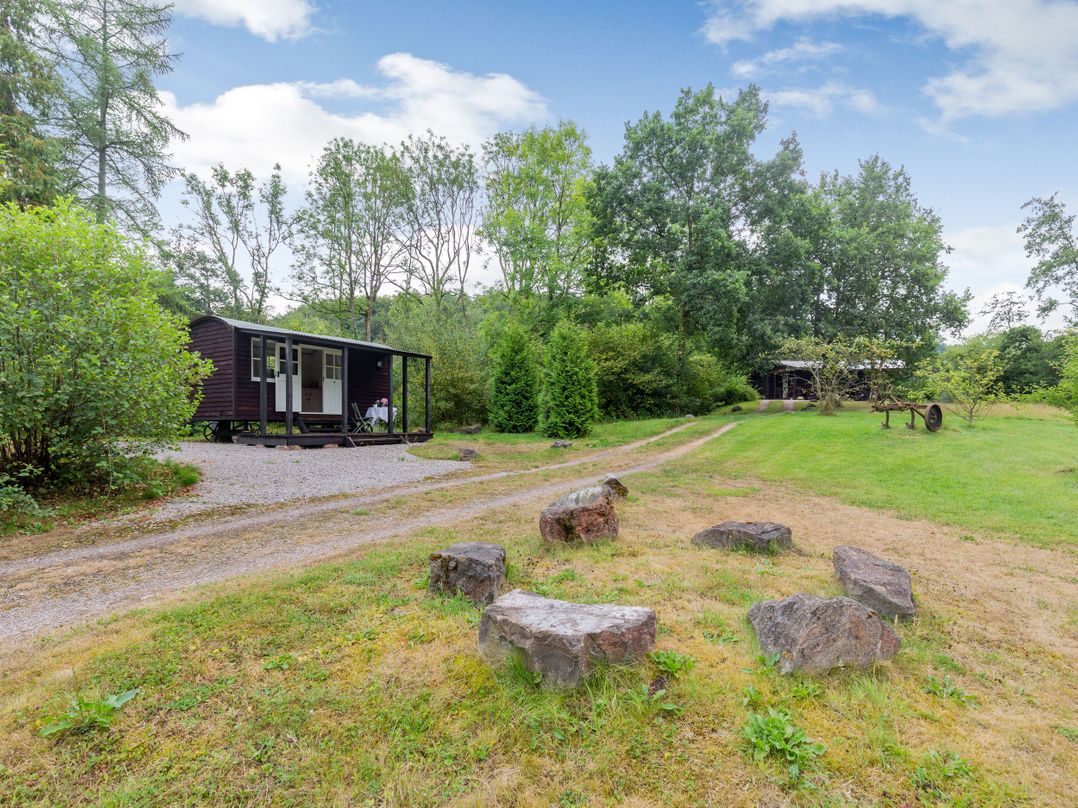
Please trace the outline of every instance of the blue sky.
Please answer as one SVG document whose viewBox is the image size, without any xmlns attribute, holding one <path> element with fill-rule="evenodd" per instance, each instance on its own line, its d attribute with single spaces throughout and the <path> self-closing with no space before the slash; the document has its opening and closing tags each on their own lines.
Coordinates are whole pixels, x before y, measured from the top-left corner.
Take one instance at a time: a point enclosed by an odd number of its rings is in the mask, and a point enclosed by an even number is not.
<svg viewBox="0 0 1078 808">
<path fill-rule="evenodd" d="M 1021 288 L 1029 265 L 1015 231 L 1025 199 L 1056 191 L 1078 208 L 1078 164 L 1073 157 L 1078 116 L 1078 3 L 1038 0 L 756 0 L 736 3 L 614 2 L 331 2 L 327 0 L 178 0 L 170 44 L 184 55 L 175 72 L 161 81 L 170 115 L 192 138 L 174 149 L 179 164 L 201 171 L 218 160 L 264 172 L 276 161 L 298 188 L 314 153 L 333 135 L 392 142 L 428 127 L 474 147 L 495 131 L 571 118 L 587 129 L 597 161 L 608 161 L 620 148 L 624 124 L 648 110 L 669 110 L 680 89 L 713 83 L 728 94 L 754 80 L 771 103 L 770 126 L 760 142 L 761 154 L 772 150 L 779 139 L 795 129 L 804 147 L 809 177 L 834 169 L 853 172 L 859 159 L 875 153 L 908 168 L 920 201 L 941 213 L 954 252 L 950 257 L 953 287 L 970 287 L 980 299 L 995 291 Z"/>
</svg>

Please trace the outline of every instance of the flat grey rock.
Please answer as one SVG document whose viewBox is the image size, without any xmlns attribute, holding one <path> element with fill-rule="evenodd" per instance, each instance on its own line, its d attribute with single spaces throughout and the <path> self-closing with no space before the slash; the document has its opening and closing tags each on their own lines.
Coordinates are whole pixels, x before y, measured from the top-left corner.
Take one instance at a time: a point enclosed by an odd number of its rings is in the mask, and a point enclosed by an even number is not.
<svg viewBox="0 0 1078 808">
<path fill-rule="evenodd" d="M 617 494 L 613 488 L 605 483 L 600 485 L 592 486 L 566 494 L 544 509 L 540 516 L 540 533 L 545 541 L 553 543 L 589 543 L 616 538 L 619 531 L 619 521 L 614 504 Z"/>
<path fill-rule="evenodd" d="M 463 461 L 470 461 L 475 459 L 478 455 L 478 450 L 471 447 L 460 447 L 458 450 L 459 459 Z"/>
<path fill-rule="evenodd" d="M 483 427 L 479 424 L 469 425 L 460 427 L 455 431 L 460 434 L 474 435 L 480 433 Z"/>
<path fill-rule="evenodd" d="M 476 604 L 482 606 L 493 602 L 506 585 L 505 547 L 496 544 L 476 542 L 461 542 L 430 555 L 428 590 L 432 593 L 453 595 L 463 594 Z"/>
<path fill-rule="evenodd" d="M 833 550 L 833 562 L 836 575 L 846 595 L 872 609 L 885 617 L 912 617 L 917 613 L 912 598 L 912 582 L 908 571 L 899 565 L 881 558 L 863 549 L 851 546 L 839 546 Z"/>
<path fill-rule="evenodd" d="M 574 445 L 572 441 L 564 440 L 556 440 L 551 444 L 551 448 L 558 449 L 563 449 L 570 448 Z"/>
<path fill-rule="evenodd" d="M 544 684 L 555 687 L 573 687 L 580 684 L 595 663 L 624 664 L 638 660 L 654 646 L 657 627 L 656 614 L 651 608 L 602 604 L 579 604 L 546 598 L 521 590 L 514 590 L 499 598 L 485 609 L 479 627 L 478 642 L 480 651 L 491 664 L 500 665 L 513 653 L 520 653 L 528 669 L 542 674 Z"/>
<path fill-rule="evenodd" d="M 694 545 L 718 549 L 737 550 L 744 549 L 760 552 L 778 552 L 792 549 L 792 533 L 789 527 L 775 522 L 748 522 L 726 521 L 698 533 L 691 539 Z"/>
<path fill-rule="evenodd" d="M 826 673 L 834 668 L 851 667 L 868 667 L 893 658 L 899 650 L 900 642 L 894 630 L 879 614 L 854 600 L 843 597 L 825 599 L 812 595 L 799 593 L 780 600 L 758 602 L 749 610 L 748 617 L 756 632 L 761 649 L 765 655 L 779 654 L 778 669 L 783 675 L 798 670 L 808 673 Z"/>
</svg>

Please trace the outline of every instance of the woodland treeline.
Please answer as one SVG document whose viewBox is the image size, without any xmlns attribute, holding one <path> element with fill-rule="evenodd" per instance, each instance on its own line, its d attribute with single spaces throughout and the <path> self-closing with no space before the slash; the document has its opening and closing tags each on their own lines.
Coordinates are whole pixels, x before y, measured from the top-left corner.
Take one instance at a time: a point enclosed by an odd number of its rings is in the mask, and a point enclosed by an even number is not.
<svg viewBox="0 0 1078 808">
<path fill-rule="evenodd" d="M 621 150 L 607 162 L 595 160 L 585 132 L 573 122 L 494 135 L 475 151 L 432 132 L 416 133 L 397 144 L 367 144 L 339 138 L 323 145 L 303 186 L 287 188 L 279 167 L 267 176 L 224 164 L 203 175 L 172 164 L 168 144 L 186 136 L 164 116 L 155 84 L 180 58 L 167 49 L 169 5 L 128 0 L 6 0 L 0 12 L 0 143 L 6 168 L 5 200 L 25 208 L 72 196 L 100 222 L 113 224 L 130 240 L 149 244 L 161 305 L 187 317 L 210 312 L 317 332 L 381 341 L 435 355 L 436 421 L 458 423 L 488 420 L 493 361 L 508 342 L 530 341 L 541 366 L 546 342 L 560 322 L 572 324 L 596 373 L 598 415 L 606 418 L 707 411 L 717 404 L 750 396 L 746 376 L 767 366 L 789 340 L 839 341 L 867 337 L 889 344 L 909 368 L 935 353 L 968 324 L 970 294 L 949 291 L 941 217 L 918 201 L 909 173 L 878 155 L 865 156 L 854 173 L 807 176 L 801 146 L 792 132 L 771 152 L 760 145 L 769 112 L 757 86 L 723 99 L 712 86 L 681 92 L 666 110 L 646 112 L 627 124 Z M 1039 259 L 1027 299 L 994 299 L 1006 328 L 1023 327 L 1034 299 L 1043 313 L 1078 300 L 1078 262 L 1072 219 L 1056 197 L 1032 199 L 1024 231 L 1029 251 Z M 155 205 L 167 182 L 182 186 L 183 218 L 166 228 Z M 1042 374 L 1030 387 L 1051 383 L 1051 374 Z"/>
</svg>

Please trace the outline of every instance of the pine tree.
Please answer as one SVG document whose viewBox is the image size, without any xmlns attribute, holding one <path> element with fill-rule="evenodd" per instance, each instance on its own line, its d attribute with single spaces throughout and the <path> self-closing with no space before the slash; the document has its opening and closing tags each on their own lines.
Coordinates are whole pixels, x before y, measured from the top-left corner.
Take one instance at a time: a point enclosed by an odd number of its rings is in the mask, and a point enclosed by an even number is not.
<svg viewBox="0 0 1078 808">
<path fill-rule="evenodd" d="M 548 343 L 540 404 L 541 430 L 546 437 L 573 438 L 586 435 L 598 418 L 597 376 L 594 363 L 588 354 L 584 335 L 578 327 L 563 319 L 555 328 Z"/>
<path fill-rule="evenodd" d="M 535 431 L 538 418 L 538 370 L 531 339 L 527 331 L 520 324 L 513 323 L 508 327 L 499 340 L 494 352 L 490 414 L 490 425 L 499 432 L 520 433 Z"/>
<path fill-rule="evenodd" d="M 125 226 L 146 232 L 157 220 L 155 201 L 163 185 L 176 174 L 167 152 L 171 139 L 187 137 L 160 112 L 161 103 L 153 78 L 171 71 L 177 56 L 168 52 L 165 37 L 171 18 L 171 4 L 146 0 L 62 0 L 58 35 L 65 46 L 56 50 L 67 85 L 63 106 L 55 125 L 70 147 L 70 158 L 78 176 L 78 195 L 100 222 L 110 218 Z"/>
</svg>

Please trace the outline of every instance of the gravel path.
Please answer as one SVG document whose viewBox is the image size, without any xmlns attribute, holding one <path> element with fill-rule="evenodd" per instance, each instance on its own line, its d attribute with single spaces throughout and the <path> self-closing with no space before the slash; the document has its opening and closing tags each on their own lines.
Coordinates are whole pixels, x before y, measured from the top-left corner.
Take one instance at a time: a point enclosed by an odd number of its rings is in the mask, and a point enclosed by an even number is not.
<svg viewBox="0 0 1078 808">
<path fill-rule="evenodd" d="M 293 500 L 391 488 L 467 469 L 469 464 L 457 461 L 422 459 L 408 453 L 406 445 L 377 445 L 359 449 L 273 450 L 255 446 L 192 442 L 181 444 L 179 451 L 166 451 L 158 457 L 199 465 L 204 475 L 192 494 L 169 500 L 151 518 L 156 521 L 180 518 L 222 507 L 279 503 Z"/>
<path fill-rule="evenodd" d="M 602 459 L 619 476 L 650 470 L 690 452 L 736 425 L 729 423 L 705 436 L 671 448 L 633 465 L 633 449 L 689 427 L 686 423 L 658 436 L 545 467 L 430 482 L 352 500 L 310 503 L 266 513 L 233 517 L 96 546 L 67 549 L 0 564 L 0 577 L 6 584 L 0 595 L 0 643 L 91 619 L 200 585 L 222 581 L 249 573 L 322 560 L 368 543 L 403 535 L 420 528 L 457 521 L 491 509 L 547 498 L 595 481 L 595 473 L 575 479 L 541 483 L 518 492 L 449 503 L 416 517 L 386 522 L 359 531 L 339 514 L 356 505 L 414 493 L 566 468 Z"/>
</svg>

